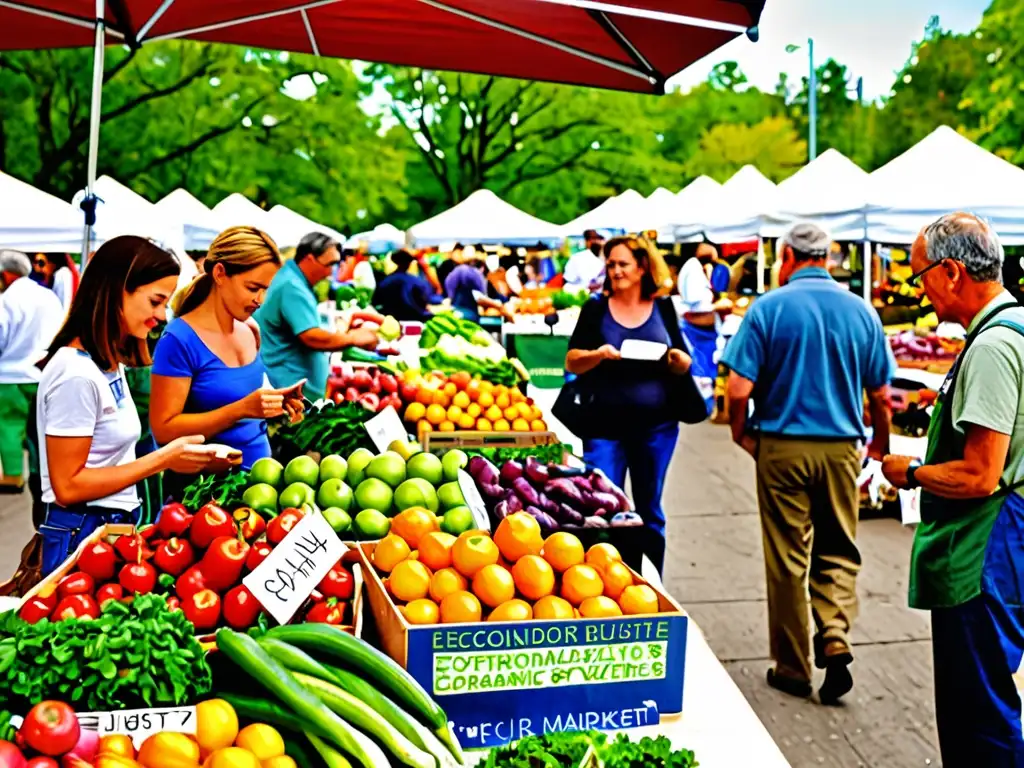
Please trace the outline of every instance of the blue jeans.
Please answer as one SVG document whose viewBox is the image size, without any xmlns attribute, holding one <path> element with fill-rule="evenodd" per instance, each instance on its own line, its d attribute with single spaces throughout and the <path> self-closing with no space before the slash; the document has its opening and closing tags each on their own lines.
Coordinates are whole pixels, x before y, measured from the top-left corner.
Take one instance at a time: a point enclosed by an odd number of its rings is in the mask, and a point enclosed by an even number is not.
<svg viewBox="0 0 1024 768">
<path fill-rule="evenodd" d="M 126 512 L 109 508 L 89 507 L 82 505 L 67 509 L 54 504 L 46 504 L 45 519 L 38 531 L 42 538 L 42 575 L 46 576 L 59 566 L 87 537 L 103 525 L 110 524 L 128 524 L 137 523 L 140 511 Z"/>
<path fill-rule="evenodd" d="M 665 550 L 665 519 L 661 504 L 665 478 L 678 439 L 679 425 L 671 422 L 646 430 L 638 431 L 622 439 L 593 438 L 584 441 L 584 458 L 588 465 L 598 467 L 614 483 L 622 489 L 625 485 L 627 470 L 630 478 L 635 509 L 644 521 L 650 536 L 645 553 L 661 574 L 663 570 Z"/>
</svg>

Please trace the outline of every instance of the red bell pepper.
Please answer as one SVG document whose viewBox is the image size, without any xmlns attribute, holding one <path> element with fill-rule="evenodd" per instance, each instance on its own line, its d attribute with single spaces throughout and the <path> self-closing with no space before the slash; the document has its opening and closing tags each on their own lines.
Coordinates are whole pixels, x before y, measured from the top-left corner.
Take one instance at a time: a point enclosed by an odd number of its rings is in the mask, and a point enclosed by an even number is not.
<svg viewBox="0 0 1024 768">
<path fill-rule="evenodd" d="M 287 535 L 302 519 L 304 515 L 302 511 L 294 508 L 289 508 L 284 510 L 268 524 L 266 535 L 268 541 L 273 545 L 279 544 Z"/>
<path fill-rule="evenodd" d="M 88 595 L 77 594 L 66 597 L 58 603 L 51 617 L 51 621 L 59 621 L 67 619 L 98 618 L 99 614 L 99 608 L 94 598 Z"/>
<path fill-rule="evenodd" d="M 153 551 L 148 545 L 148 543 L 142 534 L 137 533 L 133 535 L 123 535 L 118 537 L 115 541 L 113 546 L 116 552 L 128 563 L 136 563 L 142 560 L 147 560 L 153 557 Z"/>
<path fill-rule="evenodd" d="M 205 576 L 198 566 L 193 566 L 187 570 L 178 578 L 175 584 L 175 591 L 177 595 L 183 602 L 189 600 L 194 594 L 207 588 L 206 583 Z"/>
<path fill-rule="evenodd" d="M 237 534 L 237 527 L 229 514 L 217 504 L 210 502 L 202 507 L 192 520 L 189 532 L 190 541 L 196 548 L 204 549 L 210 546 L 216 538 L 225 536 L 232 537 Z"/>
<path fill-rule="evenodd" d="M 194 563 L 194 551 L 191 544 L 187 540 L 175 537 L 171 537 L 157 548 L 153 561 L 157 568 L 174 576 L 179 576 Z"/>
<path fill-rule="evenodd" d="M 319 584 L 317 588 L 325 597 L 329 598 L 333 597 L 342 600 L 351 599 L 354 591 L 354 581 L 351 573 L 339 562 L 327 573 Z"/>
<path fill-rule="evenodd" d="M 95 583 L 93 577 L 86 573 L 80 572 L 75 572 L 65 576 L 58 582 L 57 589 L 57 594 L 60 599 L 74 594 L 92 594 L 95 588 Z"/>
<path fill-rule="evenodd" d="M 96 593 L 96 600 L 101 609 L 105 603 L 110 600 L 121 600 L 124 596 L 124 589 L 119 583 L 109 583 L 101 586 Z"/>
<path fill-rule="evenodd" d="M 221 610 L 221 602 L 217 593 L 209 589 L 204 589 L 194 594 L 182 603 L 184 613 L 186 617 L 195 627 L 196 631 L 207 631 L 215 628 L 220 618 Z"/>
<path fill-rule="evenodd" d="M 258 541 L 251 545 L 246 561 L 246 568 L 251 572 L 266 559 L 274 548 L 267 541 Z"/>
<path fill-rule="evenodd" d="M 190 527 L 193 517 L 181 503 L 173 502 L 165 505 L 161 510 L 155 526 L 162 536 L 168 538 L 182 536 Z"/>
<path fill-rule="evenodd" d="M 152 592 L 156 585 L 157 573 L 153 566 L 147 562 L 134 563 L 130 562 L 121 568 L 119 575 L 119 582 L 127 594 L 147 594 Z"/>
<path fill-rule="evenodd" d="M 222 604 L 224 619 L 229 626 L 237 630 L 244 630 L 255 625 L 262 607 L 252 593 L 243 585 L 239 584 L 228 592 L 224 598 Z"/>
<path fill-rule="evenodd" d="M 98 583 L 111 580 L 116 570 L 117 560 L 114 548 L 105 541 L 99 540 L 86 547 L 81 554 L 77 563 L 80 571 L 89 575 Z"/>
<path fill-rule="evenodd" d="M 27 601 L 21 608 L 18 614 L 20 618 L 28 623 L 32 624 L 36 623 L 44 618 L 49 618 L 53 612 L 57 604 L 57 595 L 54 593 L 44 598 L 38 595 Z"/>
<path fill-rule="evenodd" d="M 235 519 L 238 520 L 240 513 L 244 510 L 248 511 L 240 525 L 242 535 L 246 541 L 253 541 L 265 532 L 266 528 L 266 521 L 254 509 L 248 508 L 242 508 L 235 511 Z"/>
<path fill-rule="evenodd" d="M 317 603 L 311 607 L 306 616 L 306 622 L 311 623 L 322 623 L 334 625 L 341 625 L 344 620 L 344 614 L 345 608 L 344 603 L 339 603 L 335 598 L 331 598 L 325 601 Z"/>
<path fill-rule="evenodd" d="M 250 548 L 246 541 L 235 538 L 224 536 L 214 540 L 200 563 L 208 587 L 217 591 L 225 590 L 239 582 Z"/>
</svg>

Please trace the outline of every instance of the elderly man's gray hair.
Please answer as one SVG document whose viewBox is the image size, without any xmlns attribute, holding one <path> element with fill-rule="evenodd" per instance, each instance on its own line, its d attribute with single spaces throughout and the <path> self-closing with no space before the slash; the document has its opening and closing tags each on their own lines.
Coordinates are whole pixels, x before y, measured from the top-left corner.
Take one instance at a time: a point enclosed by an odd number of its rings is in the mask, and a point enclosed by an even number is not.
<svg viewBox="0 0 1024 768">
<path fill-rule="evenodd" d="M 986 221 L 972 214 L 958 212 L 942 216 L 922 231 L 928 260 L 932 263 L 948 259 L 962 263 L 970 277 L 975 281 L 1002 283 L 1002 269 L 1005 255 L 1003 247 L 996 233 Z"/>
<path fill-rule="evenodd" d="M 832 240 L 829 234 L 819 227 L 810 223 L 797 223 L 782 238 L 785 244 L 792 247 L 798 261 L 817 260 L 825 259 L 830 252 Z"/>
<path fill-rule="evenodd" d="M 28 256 L 22 252 L 8 249 L 0 249 L 0 272 L 8 272 L 23 277 L 28 276 L 32 270 L 32 265 Z"/>
</svg>

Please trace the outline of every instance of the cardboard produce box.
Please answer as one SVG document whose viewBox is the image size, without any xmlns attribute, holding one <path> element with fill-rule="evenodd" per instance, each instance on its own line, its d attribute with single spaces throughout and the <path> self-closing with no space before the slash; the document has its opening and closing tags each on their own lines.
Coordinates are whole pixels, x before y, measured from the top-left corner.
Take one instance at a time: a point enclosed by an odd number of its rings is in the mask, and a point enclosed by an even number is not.
<svg viewBox="0 0 1024 768">
<path fill-rule="evenodd" d="M 681 714 L 688 617 L 678 603 L 655 587 L 662 612 L 654 615 L 585 619 L 422 625 L 411 625 L 402 617 L 371 562 L 376 543 L 362 543 L 361 547 L 369 604 L 385 651 L 412 674 L 446 711 L 463 746 L 473 748 L 498 746 L 535 733 L 583 729 L 617 730 L 657 724 L 661 717 Z M 647 583 L 634 571 L 635 584 Z"/>
</svg>

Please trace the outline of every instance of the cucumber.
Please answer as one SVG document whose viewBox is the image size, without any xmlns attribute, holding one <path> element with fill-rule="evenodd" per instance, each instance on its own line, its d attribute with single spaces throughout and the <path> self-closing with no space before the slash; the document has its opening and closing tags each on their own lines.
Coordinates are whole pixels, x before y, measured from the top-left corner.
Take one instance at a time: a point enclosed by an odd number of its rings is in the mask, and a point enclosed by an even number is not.
<svg viewBox="0 0 1024 768">
<path fill-rule="evenodd" d="M 240 718 L 277 726 L 301 735 L 307 730 L 308 725 L 293 713 L 287 710 L 277 702 L 267 698 L 259 698 L 236 693 L 218 692 L 219 697 L 230 704 Z"/>
<path fill-rule="evenodd" d="M 317 695 L 327 706 L 344 719 L 373 737 L 396 757 L 399 762 L 412 768 L 436 768 L 437 761 L 434 756 L 418 748 L 381 717 L 369 706 L 352 695 L 333 684 L 312 676 L 297 672 L 293 674 L 299 683 Z"/>
<path fill-rule="evenodd" d="M 337 682 L 336 675 L 315 659 L 308 654 L 296 647 L 270 637 L 258 638 L 258 643 L 277 661 L 293 673 L 301 673 L 333 683 Z"/>
<path fill-rule="evenodd" d="M 310 730 L 322 736 L 346 751 L 367 768 L 378 768 L 389 764 L 382 750 L 366 736 L 352 727 L 327 707 L 316 695 L 299 684 L 285 668 L 276 661 L 252 638 L 247 635 L 225 628 L 218 631 L 216 637 L 218 649 L 239 667 L 277 697 L 285 707 L 290 708 L 298 717 L 306 722 L 307 736 Z"/>
<path fill-rule="evenodd" d="M 351 764 L 345 756 L 313 734 L 309 733 L 307 737 L 321 757 L 327 768 L 352 768 Z M 386 762 L 380 765 L 386 766 L 390 764 Z"/>
<path fill-rule="evenodd" d="M 304 650 L 318 652 L 336 659 L 366 675 L 385 687 L 414 715 L 422 718 L 435 729 L 447 728 L 447 717 L 441 708 L 409 673 L 389 657 L 373 648 L 365 642 L 334 626 L 317 623 L 279 626 L 269 630 L 267 636 L 298 647 Z"/>
</svg>

